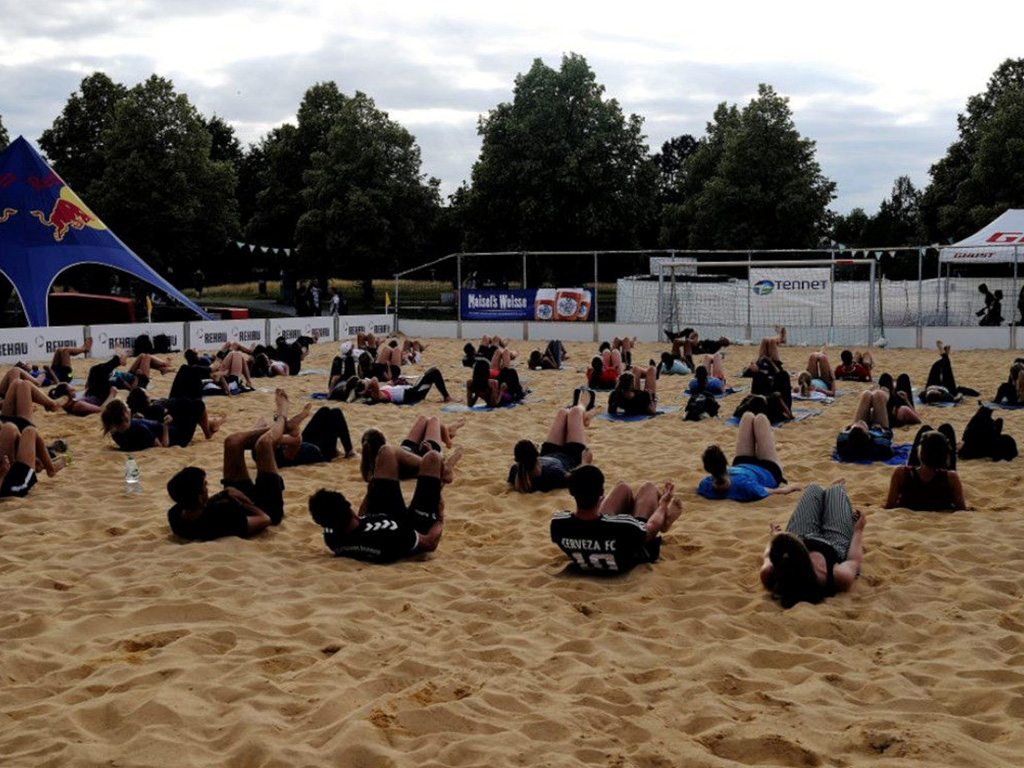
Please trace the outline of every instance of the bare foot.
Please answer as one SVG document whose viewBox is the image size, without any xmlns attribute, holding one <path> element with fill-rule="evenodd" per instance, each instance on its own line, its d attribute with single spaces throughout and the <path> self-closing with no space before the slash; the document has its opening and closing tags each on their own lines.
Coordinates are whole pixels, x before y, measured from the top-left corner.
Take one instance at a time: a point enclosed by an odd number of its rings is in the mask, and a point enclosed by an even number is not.
<svg viewBox="0 0 1024 768">
<path fill-rule="evenodd" d="M 60 456 L 52 461 L 52 469 L 47 468 L 46 472 L 49 477 L 53 477 L 58 472 L 66 466 L 66 460 L 64 456 Z"/>
<path fill-rule="evenodd" d="M 268 423 L 265 417 L 262 416 L 258 418 L 254 424 L 254 429 L 262 429 L 267 427 Z"/>
<path fill-rule="evenodd" d="M 788 336 L 786 328 L 784 326 L 779 328 L 778 333 L 778 340 L 780 344 L 786 344 L 787 342 Z"/>
<path fill-rule="evenodd" d="M 940 355 L 943 351 L 943 344 L 942 340 L 936 340 L 936 345 L 937 349 L 940 353 Z"/>
<path fill-rule="evenodd" d="M 227 420 L 227 415 L 220 415 L 209 419 L 209 427 L 210 437 L 218 431 L 224 424 Z"/>
<path fill-rule="evenodd" d="M 444 459 L 441 479 L 443 483 L 447 484 L 452 482 L 454 478 L 454 469 L 461 458 L 463 454 L 463 448 L 460 446 L 453 451 Z"/>
<path fill-rule="evenodd" d="M 581 460 L 583 464 L 591 464 L 594 460 L 594 456 L 591 450 L 587 449 L 583 454 Z"/>
<path fill-rule="evenodd" d="M 841 478 L 831 483 L 830 487 L 845 486 L 846 480 L 845 478 Z"/>
<path fill-rule="evenodd" d="M 943 350 L 942 350 L 944 354 L 948 356 L 950 353 L 951 349 L 950 345 L 946 344 L 948 345 L 944 345 Z"/>
<path fill-rule="evenodd" d="M 593 418 L 602 412 L 602 408 L 599 406 L 595 406 L 594 408 L 588 411 L 585 411 L 583 418 L 583 422 L 585 427 L 589 425 Z"/>
<path fill-rule="evenodd" d="M 451 448 L 453 439 L 459 430 L 466 424 L 466 418 L 461 418 L 456 421 L 446 425 L 448 439 L 445 441 L 446 447 Z"/>
<path fill-rule="evenodd" d="M 662 532 L 667 532 L 670 528 L 683 514 L 683 505 L 681 499 L 677 497 L 673 497 L 668 503 L 668 507 L 666 511 L 665 522 Z"/>
</svg>

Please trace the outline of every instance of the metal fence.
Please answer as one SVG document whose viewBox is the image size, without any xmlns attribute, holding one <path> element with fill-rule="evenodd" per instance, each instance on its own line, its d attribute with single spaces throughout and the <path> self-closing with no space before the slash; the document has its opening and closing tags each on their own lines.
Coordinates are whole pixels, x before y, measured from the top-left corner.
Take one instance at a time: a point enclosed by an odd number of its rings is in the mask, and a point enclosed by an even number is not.
<svg viewBox="0 0 1024 768">
<path fill-rule="evenodd" d="M 993 321 L 991 298 L 999 292 L 1003 328 L 1024 323 L 1024 292 L 1018 278 L 1017 258 L 1003 264 L 940 263 L 937 247 L 912 248 L 731 251 L 657 250 L 643 251 L 536 251 L 455 253 L 394 275 L 394 299 L 396 319 L 445 320 L 457 322 L 460 336 L 464 319 L 460 300 L 461 290 L 495 290 L 556 289 L 570 285 L 593 292 L 589 320 L 597 324 L 630 322 L 654 325 L 665 318 L 657 298 L 638 308 L 638 295 L 622 288 L 627 282 L 658 281 L 659 261 L 692 260 L 699 264 L 713 262 L 719 279 L 745 282 L 751 266 L 770 261 L 821 261 L 837 265 L 831 270 L 837 285 L 871 281 L 870 294 L 875 305 L 872 320 L 883 335 L 887 328 L 975 327 L 985 320 Z M 842 270 L 842 264 L 850 260 L 875 262 L 875 269 Z M 988 290 L 987 297 L 980 289 L 983 284 Z"/>
</svg>

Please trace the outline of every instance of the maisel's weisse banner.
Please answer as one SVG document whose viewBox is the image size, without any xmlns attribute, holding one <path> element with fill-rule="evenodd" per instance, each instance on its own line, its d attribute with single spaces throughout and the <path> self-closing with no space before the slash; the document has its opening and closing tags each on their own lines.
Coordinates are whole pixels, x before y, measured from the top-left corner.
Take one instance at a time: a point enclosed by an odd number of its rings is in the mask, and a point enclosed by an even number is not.
<svg viewBox="0 0 1024 768">
<path fill-rule="evenodd" d="M 486 290 L 466 289 L 461 292 L 461 316 L 463 320 L 525 321 L 591 321 L 592 291 L 579 288 L 569 288 L 520 290 Z"/>
</svg>

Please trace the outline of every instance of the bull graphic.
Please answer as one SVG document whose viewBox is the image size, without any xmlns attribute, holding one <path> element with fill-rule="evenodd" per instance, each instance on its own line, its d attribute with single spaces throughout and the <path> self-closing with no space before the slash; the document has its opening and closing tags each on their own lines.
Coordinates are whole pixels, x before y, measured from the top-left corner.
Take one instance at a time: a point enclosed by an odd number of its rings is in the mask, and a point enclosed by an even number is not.
<svg viewBox="0 0 1024 768">
<path fill-rule="evenodd" d="M 61 190 L 60 195 L 48 217 L 43 211 L 34 210 L 29 212 L 45 226 L 53 228 L 53 236 L 56 241 L 61 242 L 70 229 L 82 230 L 87 226 L 94 229 L 106 229 L 105 225 L 92 213 L 78 197 L 65 186 Z"/>
</svg>

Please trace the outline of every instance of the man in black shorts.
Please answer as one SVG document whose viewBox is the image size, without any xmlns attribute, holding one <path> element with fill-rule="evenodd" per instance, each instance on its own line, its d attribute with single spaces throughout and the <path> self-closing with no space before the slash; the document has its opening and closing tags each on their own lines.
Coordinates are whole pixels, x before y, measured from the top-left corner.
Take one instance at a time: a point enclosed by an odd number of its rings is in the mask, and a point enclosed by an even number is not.
<svg viewBox="0 0 1024 768">
<path fill-rule="evenodd" d="M 205 471 L 197 467 L 187 467 L 178 472 L 167 484 L 167 490 L 175 504 L 168 512 L 168 521 L 173 532 L 180 538 L 205 541 L 227 536 L 249 537 L 272 525 L 278 525 L 284 517 L 283 495 L 284 485 L 275 461 L 274 448 L 283 436 L 287 418 L 288 396 L 279 388 L 276 393 L 277 411 L 272 426 L 234 433 L 226 437 L 224 446 L 223 491 L 210 497 Z M 246 462 L 246 452 L 253 449 L 257 468 L 255 482 L 250 478 Z"/>
<path fill-rule="evenodd" d="M 442 536 L 444 512 L 442 485 L 452 480 L 455 461 L 450 457 L 446 465 L 439 452 L 429 451 L 420 459 L 394 446 L 386 445 L 381 448 L 376 460 L 375 469 L 359 512 L 355 512 L 343 494 L 322 488 L 309 499 L 309 508 L 314 521 L 323 528 L 325 544 L 337 555 L 375 563 L 386 563 L 423 552 L 436 550 Z M 416 487 L 411 503 L 406 507 L 399 480 L 401 463 L 419 461 Z"/>
<path fill-rule="evenodd" d="M 604 497 L 604 476 L 600 469 L 592 465 L 585 465 L 573 470 L 569 482 L 569 490 L 577 505 L 575 512 L 565 511 L 555 513 L 551 522 L 551 538 L 580 569 L 600 573 L 623 573 L 640 563 L 653 563 L 660 557 L 661 533 L 666 532 L 682 513 L 681 504 L 674 497 L 674 484 L 667 481 L 661 493 L 651 481 L 641 485 L 635 495 L 628 484 L 620 481 L 608 496 Z"/>
</svg>

